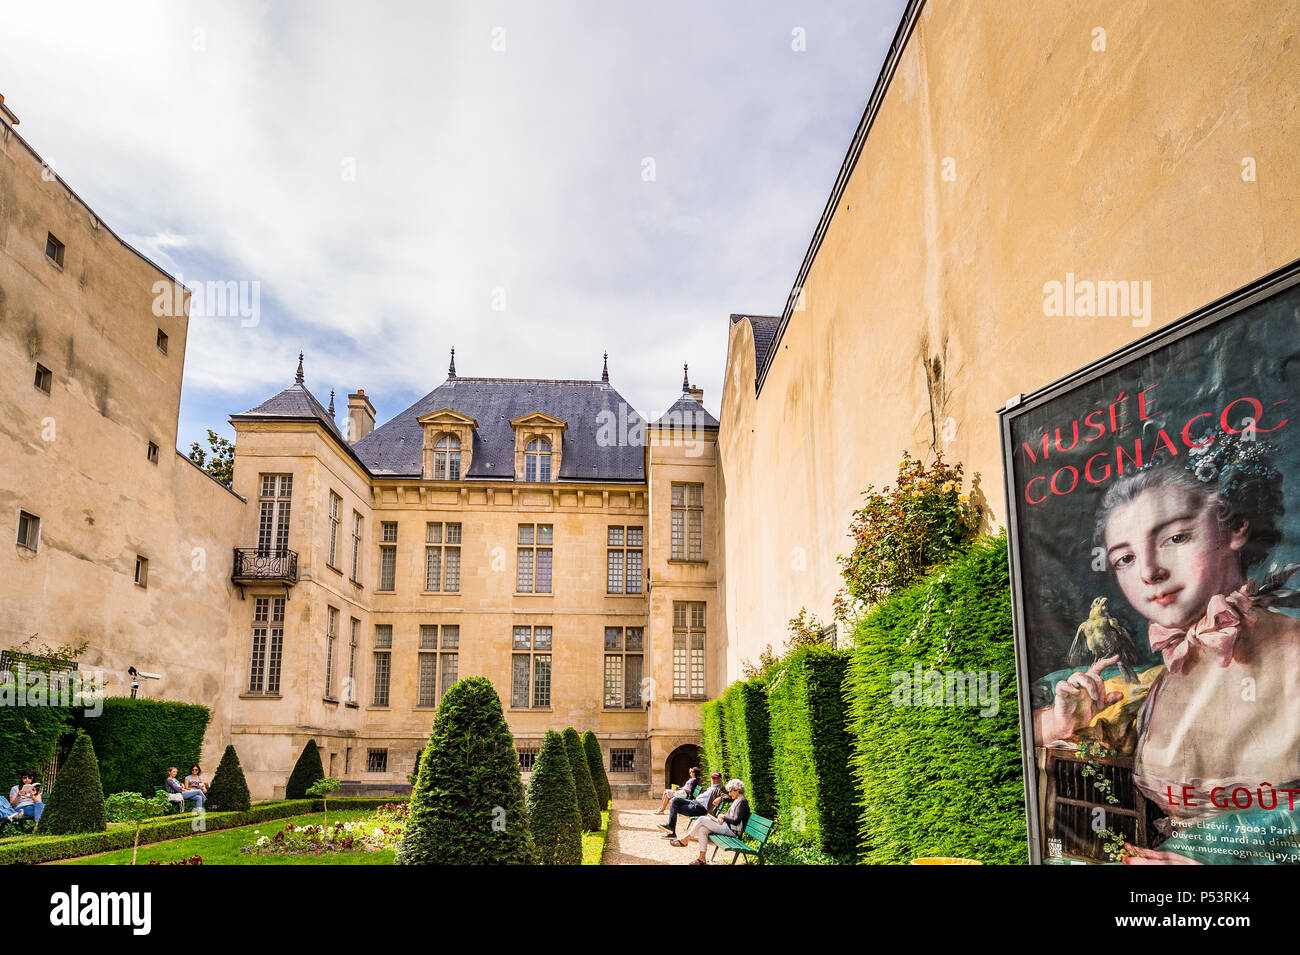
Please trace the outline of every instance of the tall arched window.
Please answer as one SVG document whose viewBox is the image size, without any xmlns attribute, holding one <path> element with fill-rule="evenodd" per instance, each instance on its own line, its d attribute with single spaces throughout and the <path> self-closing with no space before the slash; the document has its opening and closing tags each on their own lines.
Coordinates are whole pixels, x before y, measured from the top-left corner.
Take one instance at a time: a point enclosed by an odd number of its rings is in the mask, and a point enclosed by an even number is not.
<svg viewBox="0 0 1300 955">
<path fill-rule="evenodd" d="M 460 439 L 454 435 L 447 434 L 438 438 L 435 444 L 433 455 L 433 480 L 460 480 Z"/>
<path fill-rule="evenodd" d="M 530 482 L 539 482 L 549 483 L 551 479 L 551 443 L 545 438 L 537 437 L 528 442 L 525 451 L 525 481 Z"/>
</svg>

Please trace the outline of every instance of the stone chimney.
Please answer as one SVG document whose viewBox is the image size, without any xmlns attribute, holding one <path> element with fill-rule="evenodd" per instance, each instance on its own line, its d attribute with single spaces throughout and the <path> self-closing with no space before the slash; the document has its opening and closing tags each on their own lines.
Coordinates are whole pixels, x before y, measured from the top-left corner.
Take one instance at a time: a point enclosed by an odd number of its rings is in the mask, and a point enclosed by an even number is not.
<svg viewBox="0 0 1300 955">
<path fill-rule="evenodd" d="M 351 444 L 369 435 L 374 430 L 375 420 L 375 414 L 373 406 L 362 388 L 356 393 L 349 395 L 348 416 L 346 436 Z"/>
<path fill-rule="evenodd" d="M 0 122 L 10 127 L 19 125 L 19 119 L 9 108 L 4 105 L 4 96 L 0 94 Z"/>
<path fill-rule="evenodd" d="M 703 406 L 703 389 L 695 385 L 691 385 L 688 391 L 689 394 Z"/>
</svg>

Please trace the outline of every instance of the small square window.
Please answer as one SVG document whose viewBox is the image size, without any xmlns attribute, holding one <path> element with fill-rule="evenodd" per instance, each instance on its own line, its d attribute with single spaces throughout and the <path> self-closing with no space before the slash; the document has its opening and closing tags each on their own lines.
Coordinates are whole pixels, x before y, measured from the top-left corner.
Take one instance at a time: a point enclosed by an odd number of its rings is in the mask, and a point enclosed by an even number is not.
<svg viewBox="0 0 1300 955">
<path fill-rule="evenodd" d="M 52 384 L 52 371 L 39 363 L 36 366 L 34 384 L 37 388 L 48 394 L 51 392 Z"/>
<path fill-rule="evenodd" d="M 635 749 L 610 749 L 610 772 L 615 773 L 635 773 Z"/>
<path fill-rule="evenodd" d="M 519 764 L 520 772 L 531 772 L 534 767 L 538 753 L 538 749 L 518 749 Z"/>
<path fill-rule="evenodd" d="M 392 625 L 376 625 L 375 632 L 375 646 L 379 648 L 392 648 L 392 643 L 393 629 Z"/>
<path fill-rule="evenodd" d="M 135 584 L 142 588 L 147 588 L 148 578 L 148 559 L 144 557 L 137 555 L 135 569 Z"/>
<path fill-rule="evenodd" d="M 158 350 L 165 355 L 168 353 L 168 336 L 160 327 L 157 331 L 157 337 L 156 342 Z"/>
<path fill-rule="evenodd" d="M 35 551 L 38 546 L 40 518 L 25 511 L 19 511 L 17 544 Z"/>
<path fill-rule="evenodd" d="M 157 444 L 153 442 L 149 442 L 147 448 L 147 459 L 150 463 L 157 464 L 159 460 L 159 448 Z"/>
<path fill-rule="evenodd" d="M 58 266 L 62 268 L 64 261 L 64 244 L 54 237 L 52 233 L 47 234 L 46 256 Z"/>
<path fill-rule="evenodd" d="M 397 522 L 381 522 L 381 527 L 382 535 L 381 540 L 384 542 L 397 542 Z"/>
<path fill-rule="evenodd" d="M 382 749 L 369 749 L 367 757 L 367 766 L 366 771 L 370 773 L 383 773 L 387 772 L 388 749 L 384 748 Z"/>
</svg>

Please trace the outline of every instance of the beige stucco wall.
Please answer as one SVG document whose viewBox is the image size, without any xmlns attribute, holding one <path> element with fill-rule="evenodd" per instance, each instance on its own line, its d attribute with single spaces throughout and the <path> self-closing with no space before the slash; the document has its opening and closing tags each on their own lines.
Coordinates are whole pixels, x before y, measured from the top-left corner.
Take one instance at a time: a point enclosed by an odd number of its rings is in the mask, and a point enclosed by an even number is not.
<svg viewBox="0 0 1300 955">
<path fill-rule="evenodd" d="M 803 309 L 792 314 L 759 397 L 754 396 L 753 343 L 747 321 L 731 325 L 721 422 L 720 457 L 726 514 L 728 675 L 769 642 L 781 645 L 786 621 L 803 605 L 827 618 L 840 580 L 834 557 L 849 546 L 844 532 L 866 486 L 891 483 L 901 450 L 929 454 L 932 423 L 922 353 L 943 358 L 948 397 L 938 414 L 944 457 L 962 462 L 986 499 L 990 525 L 1004 521 L 997 411 L 1012 395 L 1030 392 L 1300 255 L 1300 15 L 1294 5 L 1269 2 L 1006 4 L 931 1 L 921 15 L 803 288 Z M 1134 317 L 1047 317 L 1043 283 L 1079 279 L 1151 282 L 1149 324 L 1134 326 Z M 1257 178 L 1242 180 L 1248 159 Z"/>
<path fill-rule="evenodd" d="M 162 680 L 141 680 L 140 696 L 206 704 L 214 710 L 202 757 L 214 768 L 229 730 L 228 672 L 231 535 L 246 505 L 174 451 L 187 319 L 153 314 L 153 284 L 168 277 L 119 241 L 59 179 L 42 175 L 42 162 L 12 130 L 0 123 L 0 376 L 6 384 L 0 391 L 0 589 L 0 648 L 15 647 L 31 636 L 56 647 L 88 642 L 81 666 L 105 671 L 110 695 L 130 695 L 129 667 L 161 674 Z M 19 509 L 40 517 L 40 541 L 36 551 L 15 544 Z M 45 256 L 47 232 L 66 245 L 61 270 Z M 34 385 L 37 362 L 53 372 L 49 395 Z M 149 559 L 147 587 L 134 584 L 136 555 Z M 156 347 L 159 326 L 170 336 L 166 355 Z M 157 464 L 146 459 L 150 440 L 159 446 Z"/>
</svg>

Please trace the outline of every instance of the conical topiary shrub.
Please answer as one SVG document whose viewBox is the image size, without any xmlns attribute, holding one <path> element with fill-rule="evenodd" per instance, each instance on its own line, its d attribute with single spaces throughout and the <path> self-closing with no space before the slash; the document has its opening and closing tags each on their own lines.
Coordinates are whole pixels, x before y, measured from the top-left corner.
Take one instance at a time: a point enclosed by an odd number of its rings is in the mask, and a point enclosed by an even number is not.
<svg viewBox="0 0 1300 955">
<path fill-rule="evenodd" d="M 206 796 L 205 808 L 215 811 L 248 811 L 251 806 L 250 795 L 238 756 L 233 745 L 227 745 Z"/>
<path fill-rule="evenodd" d="M 609 809 L 612 796 L 610 785 L 605 769 L 603 755 L 598 739 L 592 731 L 588 730 L 583 735 L 582 740 L 587 759 L 588 765 L 596 790 L 599 808 L 602 812 Z"/>
<path fill-rule="evenodd" d="M 598 833 L 601 827 L 601 812 L 595 786 L 592 779 L 586 753 L 580 736 L 572 726 L 563 730 L 563 737 L 575 784 L 577 801 L 584 829 Z"/>
<path fill-rule="evenodd" d="M 577 806 L 577 796 L 563 738 L 557 731 L 549 730 L 545 735 L 534 765 L 527 792 L 528 820 L 533 840 L 536 863 L 546 865 L 580 865 L 582 857 L 582 819 Z"/>
<path fill-rule="evenodd" d="M 90 737 L 83 732 L 79 732 L 67 759 L 60 768 L 55 788 L 45 799 L 46 806 L 38 828 L 41 833 L 49 835 L 101 832 L 107 829 L 106 805 L 100 778 L 98 764 Z"/>
<path fill-rule="evenodd" d="M 394 861 L 404 865 L 451 864 L 532 864 L 533 855 L 517 753 L 499 699 L 490 679 L 472 676 L 456 683 L 443 695 L 428 743 L 422 753 L 412 793 L 409 819 Z"/>
<path fill-rule="evenodd" d="M 309 738 L 286 783 L 285 799 L 307 799 L 306 789 L 325 776 L 319 750 L 314 740 Z"/>
</svg>

